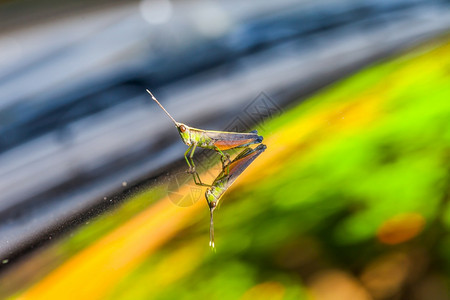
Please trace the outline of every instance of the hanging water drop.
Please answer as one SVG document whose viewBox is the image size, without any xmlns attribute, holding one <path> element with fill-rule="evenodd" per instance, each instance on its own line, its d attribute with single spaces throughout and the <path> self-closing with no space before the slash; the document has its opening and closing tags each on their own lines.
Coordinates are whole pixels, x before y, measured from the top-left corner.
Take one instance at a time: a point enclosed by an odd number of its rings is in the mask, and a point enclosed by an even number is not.
<svg viewBox="0 0 450 300">
<path fill-rule="evenodd" d="M 209 244 L 211 248 L 215 248 L 214 239 L 214 232 L 213 215 L 214 207 L 212 208 L 210 208 L 210 242 Z"/>
</svg>

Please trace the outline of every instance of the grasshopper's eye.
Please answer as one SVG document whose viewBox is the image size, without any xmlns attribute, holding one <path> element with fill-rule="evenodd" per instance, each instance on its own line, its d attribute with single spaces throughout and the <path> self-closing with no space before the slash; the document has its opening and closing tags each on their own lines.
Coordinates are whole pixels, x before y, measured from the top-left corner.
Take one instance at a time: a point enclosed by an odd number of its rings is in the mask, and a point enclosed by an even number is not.
<svg viewBox="0 0 450 300">
<path fill-rule="evenodd" d="M 179 128 L 182 133 L 186 131 L 186 127 L 183 125 L 182 124 Z"/>
</svg>

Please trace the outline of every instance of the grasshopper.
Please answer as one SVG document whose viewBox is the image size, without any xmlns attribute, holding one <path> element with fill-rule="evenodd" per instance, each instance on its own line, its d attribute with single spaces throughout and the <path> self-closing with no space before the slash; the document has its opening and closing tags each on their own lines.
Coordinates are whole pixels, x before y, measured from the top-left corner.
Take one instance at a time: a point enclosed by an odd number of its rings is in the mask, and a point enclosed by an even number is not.
<svg viewBox="0 0 450 300">
<path fill-rule="evenodd" d="M 261 153 L 265 151 L 267 145 L 261 144 L 254 148 L 247 148 L 237 155 L 235 159 L 229 163 L 229 170 L 227 173 L 224 167 L 222 171 L 210 186 L 206 190 L 205 195 L 208 205 L 210 209 L 210 246 L 214 249 L 214 236 L 213 213 L 218 205 L 220 200 L 223 195 L 228 189 L 243 172 Z"/>
<path fill-rule="evenodd" d="M 263 137 L 258 135 L 256 130 L 246 133 L 230 132 L 206 130 L 190 127 L 185 124 L 177 122 L 166 110 L 159 102 L 151 92 L 147 88 L 147 91 L 153 99 L 169 117 L 173 122 L 177 128 L 181 138 L 184 143 L 189 146 L 184 155 L 186 161 L 189 167 L 188 173 L 196 174 L 199 182 L 195 181 L 196 178 L 194 174 L 194 181 L 198 184 L 203 185 L 197 172 L 193 159 L 194 153 L 197 147 L 212 149 L 219 153 L 221 156 L 222 167 L 225 168 L 226 164 L 231 162 L 228 154 L 224 154 L 223 151 L 231 149 L 248 147 L 249 145 L 262 143 Z"/>
</svg>

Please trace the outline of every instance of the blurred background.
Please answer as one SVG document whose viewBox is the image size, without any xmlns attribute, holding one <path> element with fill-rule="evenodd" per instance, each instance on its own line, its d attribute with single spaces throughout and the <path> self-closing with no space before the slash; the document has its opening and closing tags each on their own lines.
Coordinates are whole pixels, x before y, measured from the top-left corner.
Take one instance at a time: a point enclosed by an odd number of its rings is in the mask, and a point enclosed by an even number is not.
<svg viewBox="0 0 450 300">
<path fill-rule="evenodd" d="M 376 299 L 450 299 L 450 163 L 450 6 L 447 0 L 304 0 L 256 1 L 192 0 L 94 1 L 13 0 L 0 2 L 0 298 L 10 299 Z M 258 129 L 268 147 L 224 196 L 220 209 L 216 210 L 216 252 L 209 250 L 209 213 L 203 194 L 187 174 L 183 154 L 186 149 L 172 123 L 147 95 L 148 87 L 177 121 L 202 129 L 245 131 Z M 203 178 L 210 183 L 220 171 L 218 157 L 206 149 L 195 155 Z"/>
</svg>

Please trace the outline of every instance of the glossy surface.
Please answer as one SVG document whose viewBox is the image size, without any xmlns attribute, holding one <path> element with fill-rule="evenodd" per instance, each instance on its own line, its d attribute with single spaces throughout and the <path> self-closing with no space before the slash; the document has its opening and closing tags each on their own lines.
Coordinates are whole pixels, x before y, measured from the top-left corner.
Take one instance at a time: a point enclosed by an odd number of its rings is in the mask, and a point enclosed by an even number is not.
<svg viewBox="0 0 450 300">
<path fill-rule="evenodd" d="M 326 89 L 280 116 L 261 124 L 258 130 L 265 138 L 268 150 L 245 171 L 223 199 L 224 203 L 216 213 L 217 239 L 217 253 L 210 252 L 208 245 L 208 207 L 202 198 L 189 207 L 179 207 L 173 204 L 164 183 L 137 191 L 114 210 L 99 216 L 70 234 L 31 255 L 5 273 L 0 281 L 2 294 L 20 296 L 24 299 L 58 299 L 67 294 L 80 299 L 190 299 L 194 298 L 249 299 L 264 295 L 274 299 L 307 299 L 311 297 L 323 299 L 336 294 L 345 299 L 387 299 L 399 295 L 403 298 L 425 299 L 429 295 L 435 295 L 436 299 L 448 299 L 448 278 L 450 274 L 450 208 L 448 204 L 450 131 L 449 43 L 444 41 L 433 41 L 398 58 L 367 69 Z M 190 182 L 180 186 L 178 192 L 183 195 L 196 195 Z M 200 175 L 210 182 L 214 177 L 206 171 Z"/>
</svg>

